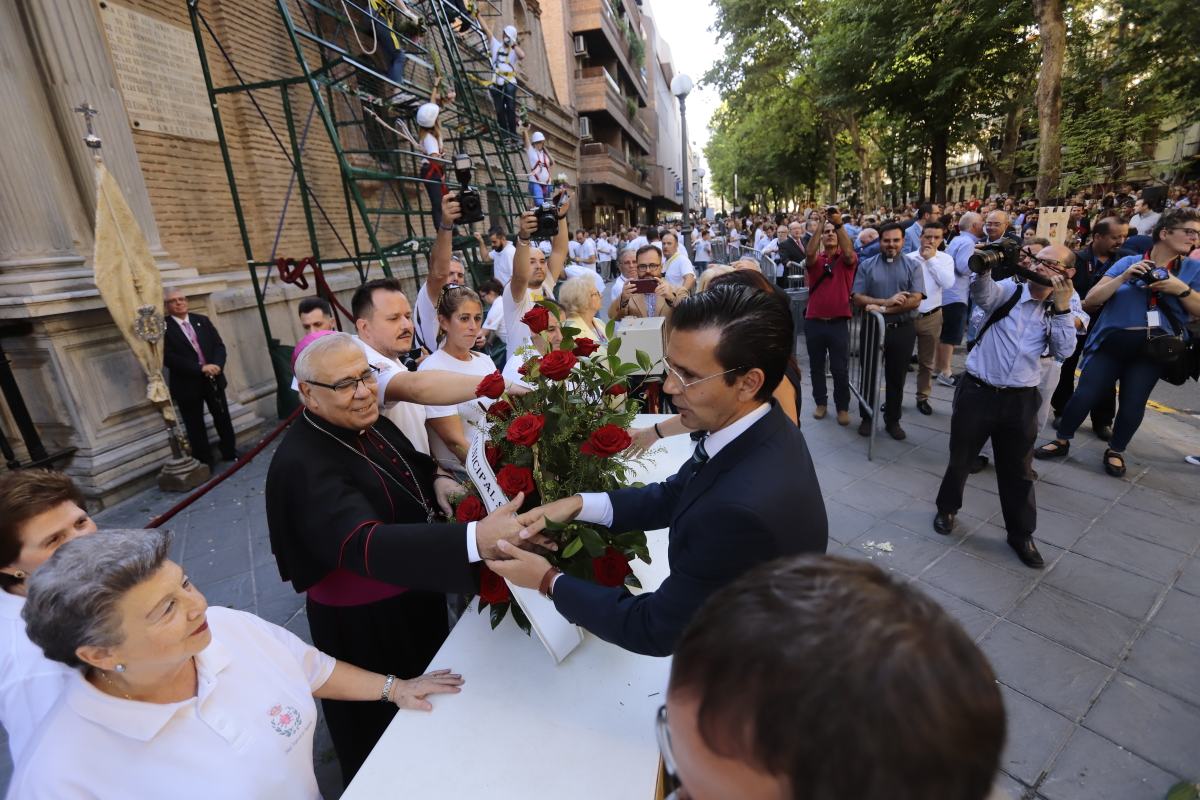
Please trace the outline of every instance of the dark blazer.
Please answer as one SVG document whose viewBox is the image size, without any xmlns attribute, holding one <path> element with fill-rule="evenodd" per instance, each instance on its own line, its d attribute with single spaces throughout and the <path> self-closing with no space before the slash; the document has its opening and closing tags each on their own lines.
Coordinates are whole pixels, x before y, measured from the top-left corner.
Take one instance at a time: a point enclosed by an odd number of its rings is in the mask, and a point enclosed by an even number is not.
<svg viewBox="0 0 1200 800">
<path fill-rule="evenodd" d="M 1078 293 L 1081 301 L 1085 298 L 1087 294 L 1104 275 L 1108 268 L 1124 257 L 1133 254 L 1132 250 L 1121 249 L 1114 251 L 1106 265 L 1099 265 L 1090 245 L 1075 252 L 1075 274 L 1072 280 L 1074 287 Z"/>
<path fill-rule="evenodd" d="M 173 395 L 178 391 L 193 392 L 199 387 L 203 387 L 207 377 L 203 375 L 196 354 L 181 325 L 174 317 L 167 315 L 167 327 L 164 339 L 164 365 L 169 371 L 169 388 Z M 189 312 L 188 317 L 207 362 L 219 366 L 222 371 L 216 381 L 219 388 L 223 389 L 226 384 L 224 373 L 226 361 L 226 349 L 216 328 L 206 316 Z"/>
<path fill-rule="evenodd" d="M 380 581 L 417 590 L 475 592 L 478 585 L 477 571 L 468 561 L 465 524 L 457 523 L 429 523 L 420 504 L 381 473 L 380 468 L 361 456 L 369 443 L 355 431 L 337 427 L 306 411 L 289 428 L 272 458 L 266 478 L 265 499 L 270 542 L 281 577 L 301 593 L 339 568 Z M 407 461 L 428 499 L 434 503 L 433 478 L 436 465 L 430 457 L 416 450 L 391 420 L 381 416 L 372 427 Z"/>
<path fill-rule="evenodd" d="M 771 410 L 694 473 L 690 459 L 674 476 L 663 482 L 609 493 L 614 510 L 613 531 L 669 529 L 668 558 L 672 572 L 656 591 L 634 596 L 623 588 L 602 587 L 564 574 L 554 585 L 554 605 L 568 620 L 630 651 L 657 656 L 670 655 L 686 625 L 709 595 L 755 565 L 794 553 L 825 553 L 828 539 L 827 518 L 819 483 L 802 433 L 773 402 Z"/>
<path fill-rule="evenodd" d="M 799 244 L 789 236 L 779 246 L 780 264 L 786 268 L 787 262 L 793 261 L 802 264 L 806 262 L 806 254 Z"/>
</svg>

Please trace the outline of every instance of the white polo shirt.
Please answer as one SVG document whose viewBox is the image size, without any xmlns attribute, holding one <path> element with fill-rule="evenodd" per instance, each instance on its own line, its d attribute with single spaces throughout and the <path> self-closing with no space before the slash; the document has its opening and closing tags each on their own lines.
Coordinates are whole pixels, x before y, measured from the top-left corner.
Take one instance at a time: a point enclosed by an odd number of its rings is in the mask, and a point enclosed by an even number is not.
<svg viewBox="0 0 1200 800">
<path fill-rule="evenodd" d="M 26 598 L 0 590 L 0 721 L 7 733 L 10 752 L 13 763 L 20 763 L 27 746 L 33 738 L 42 721 L 58 701 L 75 671 L 60 663 L 47 659 L 39 647 L 29 640 L 21 613 Z"/>
<path fill-rule="evenodd" d="M 356 335 L 355 340 L 362 349 L 369 365 L 381 369 L 377 379 L 378 400 L 382 415 L 385 416 L 397 426 L 417 450 L 428 455 L 430 451 L 428 436 L 425 426 L 426 411 L 424 406 L 408 402 L 390 402 L 386 400 L 385 394 L 388 383 L 395 377 L 409 372 L 398 360 L 387 357 L 373 348 Z"/>
<path fill-rule="evenodd" d="M 62 700 L 49 715 L 18 768 L 8 796 L 25 800 L 169 798 L 173 800 L 208 800 L 212 798 L 238 798 L 242 800 L 320 800 L 313 765 L 313 739 L 318 711 L 312 693 L 328 680 L 337 662 L 284 629 L 241 611 L 212 606 L 207 613 L 213 641 L 196 658 L 198 681 L 196 697 L 170 704 L 147 703 L 112 697 L 89 684 L 80 672 L 74 672 Z"/>
</svg>

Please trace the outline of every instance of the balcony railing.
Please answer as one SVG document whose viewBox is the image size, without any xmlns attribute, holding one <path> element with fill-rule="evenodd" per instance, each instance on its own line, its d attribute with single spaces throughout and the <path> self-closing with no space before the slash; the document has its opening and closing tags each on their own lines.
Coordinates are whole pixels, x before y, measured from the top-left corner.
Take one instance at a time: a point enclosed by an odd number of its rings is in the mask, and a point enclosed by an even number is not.
<svg viewBox="0 0 1200 800">
<path fill-rule="evenodd" d="M 602 111 L 610 115 L 643 150 L 649 152 L 652 139 L 648 128 L 636 114 L 636 101 L 620 92 L 619 87 L 609 71 L 603 67 L 586 67 L 576 70 L 577 110 L 582 113 L 591 113 Z"/>
<path fill-rule="evenodd" d="M 630 163 L 619 149 L 602 142 L 591 142 L 581 145 L 581 176 L 597 183 L 612 183 L 622 189 L 647 197 L 651 194 L 648 170 Z M 606 180 L 610 175 L 617 180 Z"/>
<path fill-rule="evenodd" d="M 602 30 L 611 48 L 617 55 L 618 59 L 634 84 L 642 102 L 648 104 L 648 88 L 644 70 L 635 64 L 634 48 L 641 50 L 642 60 L 645 61 L 645 47 L 640 38 L 635 46 L 631 41 L 630 36 L 637 36 L 637 22 L 632 35 L 627 31 L 625 23 L 614 10 L 610 0 L 572 0 L 573 32 L 577 33 L 598 28 Z"/>
</svg>

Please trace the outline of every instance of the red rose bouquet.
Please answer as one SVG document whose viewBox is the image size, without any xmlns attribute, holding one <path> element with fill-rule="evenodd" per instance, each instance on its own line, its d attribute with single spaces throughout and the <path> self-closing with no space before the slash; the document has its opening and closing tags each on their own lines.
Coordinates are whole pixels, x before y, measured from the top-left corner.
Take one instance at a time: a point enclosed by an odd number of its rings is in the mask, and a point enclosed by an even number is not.
<svg viewBox="0 0 1200 800">
<path fill-rule="evenodd" d="M 563 340 L 556 350 L 527 348 L 522 373 L 530 391 L 520 396 L 505 395 L 488 409 L 485 454 L 500 489 L 510 498 L 525 491 L 527 509 L 584 491 L 607 491 L 629 485 L 633 469 L 644 456 L 629 456 L 630 437 L 627 431 L 639 407 L 627 396 L 629 379 L 637 372 L 648 372 L 651 366 L 648 354 L 638 351 L 635 363 L 626 363 L 620 356 L 621 340 L 613 338 L 615 324 L 609 323 L 605 346 L 582 336 L 582 331 L 568 326 L 562 327 Z M 559 540 L 559 550 L 547 558 L 564 573 L 607 586 L 640 586 L 628 563 L 634 558 L 650 561 L 644 531 L 614 532 L 600 525 L 576 521 L 547 524 L 547 534 Z M 506 590 L 502 592 L 489 572 L 479 597 L 479 609 L 490 608 L 492 626 L 496 627 L 511 608 L 516 623 L 529 633 L 529 622 Z M 544 328 L 550 314 L 562 319 L 557 304 L 542 300 L 523 320 L 536 332 Z M 456 517 L 464 521 L 474 518 L 483 508 L 474 492 L 459 501 Z"/>
</svg>

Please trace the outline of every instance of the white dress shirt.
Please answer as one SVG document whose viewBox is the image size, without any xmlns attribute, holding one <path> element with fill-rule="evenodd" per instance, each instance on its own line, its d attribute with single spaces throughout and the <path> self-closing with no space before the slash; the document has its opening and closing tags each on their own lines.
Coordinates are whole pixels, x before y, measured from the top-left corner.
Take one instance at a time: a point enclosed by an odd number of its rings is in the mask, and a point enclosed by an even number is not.
<svg viewBox="0 0 1200 800">
<path fill-rule="evenodd" d="M 210 798 L 269 798 L 281 800 L 320 800 L 313 767 L 313 740 L 318 714 L 312 695 L 332 674 L 336 661 L 284 629 L 241 611 L 212 606 L 207 613 L 213 641 L 196 656 L 197 695 L 181 702 L 161 704 L 134 701 L 110 696 L 88 683 L 81 673 L 73 670 L 62 700 L 49 714 L 16 773 L 8 797 L 26 800 L 169 798 L 173 800 L 206 800 Z"/>
<path fill-rule="evenodd" d="M 718 453 L 768 413 L 771 409 L 771 403 L 763 403 L 736 421 L 717 431 L 710 433 L 704 441 L 704 447 L 710 461 L 716 457 Z M 581 493 L 582 507 L 577 519 L 582 522 L 611 526 L 613 519 L 613 507 L 608 493 Z"/>
<path fill-rule="evenodd" d="M 26 598 L 0 590 L 0 722 L 7 733 L 11 758 L 14 763 L 20 763 L 27 747 L 46 716 L 58 701 L 75 671 L 60 663 L 47 659 L 40 648 L 29 640 L 21 614 Z"/>
<path fill-rule="evenodd" d="M 918 305 L 918 312 L 923 314 L 936 310 L 942 306 L 943 290 L 952 287 L 955 282 L 955 267 L 954 260 L 947 252 L 935 251 L 933 257 L 927 260 L 923 258 L 919 250 L 904 256 L 921 264 L 923 270 L 926 298 Z"/>
</svg>

